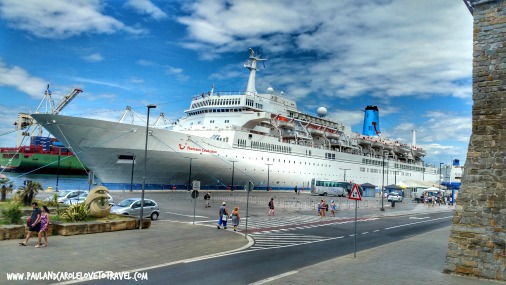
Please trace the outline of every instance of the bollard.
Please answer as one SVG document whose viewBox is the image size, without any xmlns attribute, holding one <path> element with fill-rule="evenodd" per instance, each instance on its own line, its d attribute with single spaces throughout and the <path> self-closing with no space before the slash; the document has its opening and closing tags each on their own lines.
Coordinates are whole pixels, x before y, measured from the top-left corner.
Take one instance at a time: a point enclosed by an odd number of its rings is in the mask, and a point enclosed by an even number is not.
<svg viewBox="0 0 506 285">
<path fill-rule="evenodd" d="M 391 203 L 391 207 L 394 208 L 395 206 L 395 201 L 392 200 Z"/>
</svg>

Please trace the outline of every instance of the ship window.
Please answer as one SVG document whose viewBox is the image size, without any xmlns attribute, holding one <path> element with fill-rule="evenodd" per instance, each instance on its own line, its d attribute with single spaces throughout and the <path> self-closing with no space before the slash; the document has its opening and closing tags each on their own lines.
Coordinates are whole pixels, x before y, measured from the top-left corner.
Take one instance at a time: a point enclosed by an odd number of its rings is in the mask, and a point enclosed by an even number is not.
<svg viewBox="0 0 506 285">
<path fill-rule="evenodd" d="M 214 120 L 210 120 L 210 123 L 214 123 Z"/>
<path fill-rule="evenodd" d="M 229 123 L 229 120 L 225 120 L 225 123 Z"/>
</svg>

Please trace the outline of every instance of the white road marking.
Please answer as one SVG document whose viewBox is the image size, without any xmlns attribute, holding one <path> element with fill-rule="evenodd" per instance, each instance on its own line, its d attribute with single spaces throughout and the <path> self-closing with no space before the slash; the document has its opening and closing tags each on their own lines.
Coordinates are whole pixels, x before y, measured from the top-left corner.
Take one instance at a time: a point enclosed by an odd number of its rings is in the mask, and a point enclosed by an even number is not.
<svg viewBox="0 0 506 285">
<path fill-rule="evenodd" d="M 298 271 L 294 270 L 296 271 L 291 271 L 278 275 L 267 278 L 250 284 L 251 285 L 259 285 L 267 283 L 272 281 L 278 279 L 291 275 L 298 273 Z"/>
<path fill-rule="evenodd" d="M 187 215 L 178 213 L 170 212 L 164 212 L 167 214 L 182 216 L 189 217 L 194 217 L 193 215 Z M 204 216 L 195 216 L 195 217 L 202 218 L 208 218 L 210 217 Z"/>
<path fill-rule="evenodd" d="M 424 219 L 428 219 L 431 217 L 409 217 L 409 219 L 415 219 L 420 220 Z"/>
</svg>

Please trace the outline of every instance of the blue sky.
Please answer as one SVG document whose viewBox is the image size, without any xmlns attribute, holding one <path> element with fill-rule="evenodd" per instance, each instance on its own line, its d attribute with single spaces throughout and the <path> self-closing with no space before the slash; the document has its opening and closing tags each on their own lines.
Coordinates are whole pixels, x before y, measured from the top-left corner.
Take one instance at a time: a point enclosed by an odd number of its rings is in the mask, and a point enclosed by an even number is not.
<svg viewBox="0 0 506 285">
<path fill-rule="evenodd" d="M 144 117 L 147 104 L 157 104 L 152 120 L 162 111 L 171 121 L 181 117 L 188 108 L 193 95 L 209 91 L 213 83 L 218 91 L 245 91 L 248 72 L 243 66 L 251 47 L 268 59 L 257 74 L 257 90 L 263 93 L 269 86 L 297 101 L 300 109 L 314 113 L 319 106 L 327 107 L 330 118 L 351 126 L 356 133 L 362 131 L 363 109 L 368 105 L 377 105 L 380 110 L 380 125 L 383 136 L 411 143 L 411 130 L 417 130 L 417 145 L 427 149 L 426 163 L 449 163 L 455 158 L 465 162 L 471 127 L 472 91 L 472 17 L 462 1 L 439 0 L 299 1 L 277 0 L 237 1 L 156 1 L 140 0 L 118 1 L 83 0 L 0 0 L 0 140 L 0 146 L 16 146 L 16 134 L 11 132 L 18 113 L 35 111 L 49 83 L 56 102 L 74 86 L 82 87 L 83 91 L 60 114 L 118 121 L 127 105 Z M 138 118 L 134 123 L 143 124 Z"/>
</svg>

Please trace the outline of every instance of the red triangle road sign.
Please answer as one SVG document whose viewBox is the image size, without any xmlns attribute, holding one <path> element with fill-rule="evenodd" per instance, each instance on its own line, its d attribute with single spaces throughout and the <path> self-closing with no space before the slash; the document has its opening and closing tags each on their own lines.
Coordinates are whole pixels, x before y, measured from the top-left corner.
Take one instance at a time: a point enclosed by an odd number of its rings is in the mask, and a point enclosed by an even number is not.
<svg viewBox="0 0 506 285">
<path fill-rule="evenodd" d="M 362 199 L 358 186 L 358 184 L 354 184 L 351 191 L 350 192 L 348 196 L 348 199 L 355 200 L 362 200 Z"/>
</svg>

